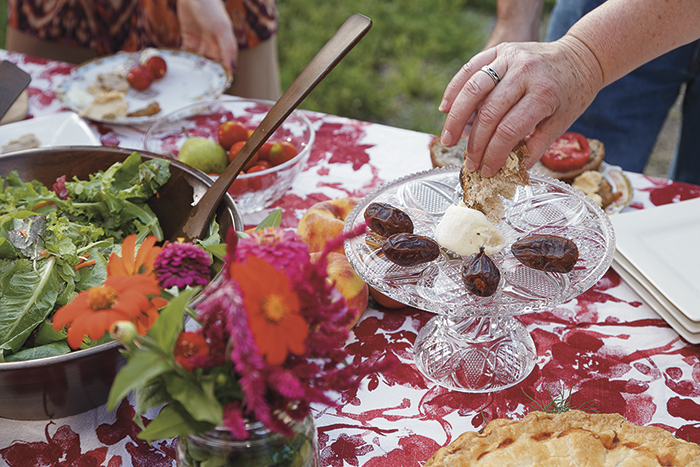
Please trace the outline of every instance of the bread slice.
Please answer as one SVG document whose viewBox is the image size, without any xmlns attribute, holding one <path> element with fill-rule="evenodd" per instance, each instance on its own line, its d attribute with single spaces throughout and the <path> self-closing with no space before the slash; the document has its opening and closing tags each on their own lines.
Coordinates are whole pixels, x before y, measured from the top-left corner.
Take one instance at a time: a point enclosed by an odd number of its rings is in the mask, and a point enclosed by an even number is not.
<svg viewBox="0 0 700 467">
<path fill-rule="evenodd" d="M 492 223 L 499 223 L 504 211 L 503 198 L 510 199 L 514 196 L 518 185 L 529 185 L 529 173 L 523 162 L 529 154 L 526 144 L 521 141 L 510 153 L 503 167 L 492 177 L 484 177 L 480 171 L 469 172 L 463 165 L 460 174 L 460 180 L 463 191 L 463 201 L 467 207 L 481 211 Z"/>
<path fill-rule="evenodd" d="M 567 172 L 555 172 L 547 168 L 539 161 L 530 169 L 532 172 L 546 175 L 565 182 L 571 184 L 576 177 L 587 171 L 598 171 L 605 156 L 605 151 L 603 143 L 601 141 L 594 139 L 588 139 L 591 152 L 589 160 L 585 166 L 579 169 Z"/>
<path fill-rule="evenodd" d="M 453 166 L 457 166 L 461 167 L 463 165 L 464 157 L 467 147 L 468 137 L 461 137 L 458 142 L 452 147 L 447 147 L 442 144 L 439 137 L 435 137 L 431 142 L 429 146 L 431 161 L 434 168 Z"/>
</svg>

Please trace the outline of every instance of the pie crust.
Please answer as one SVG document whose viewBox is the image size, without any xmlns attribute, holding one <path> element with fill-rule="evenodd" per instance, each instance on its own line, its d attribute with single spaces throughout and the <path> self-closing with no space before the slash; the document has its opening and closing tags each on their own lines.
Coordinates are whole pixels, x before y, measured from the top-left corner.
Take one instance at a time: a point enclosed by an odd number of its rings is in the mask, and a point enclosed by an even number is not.
<svg viewBox="0 0 700 467">
<path fill-rule="evenodd" d="M 481 432 L 466 432 L 449 445 L 438 450 L 423 467 L 466 467 L 470 466 L 489 467 L 608 467 L 657 467 L 700 467 L 700 446 L 677 438 L 663 428 L 638 426 L 628 422 L 620 414 L 593 414 L 574 410 L 560 414 L 549 414 L 541 412 L 531 412 L 521 420 L 497 419 L 487 424 Z"/>
</svg>

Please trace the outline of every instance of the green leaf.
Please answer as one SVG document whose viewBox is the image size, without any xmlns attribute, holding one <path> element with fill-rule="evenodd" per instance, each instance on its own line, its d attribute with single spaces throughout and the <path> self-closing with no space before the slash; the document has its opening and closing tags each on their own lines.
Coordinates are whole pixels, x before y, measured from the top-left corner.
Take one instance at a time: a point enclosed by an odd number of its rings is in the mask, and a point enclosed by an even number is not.
<svg viewBox="0 0 700 467">
<path fill-rule="evenodd" d="M 281 225 L 282 211 L 281 209 L 276 209 L 269 214 L 256 226 L 255 230 L 262 230 L 269 227 L 278 227 Z"/>
<path fill-rule="evenodd" d="M 35 262 L 24 259 L 14 261 L 10 267 L 3 267 L 0 279 L 0 287 L 4 291 L 0 300 L 0 348 L 16 352 L 21 348 L 31 332 L 48 317 L 53 308 L 59 293 L 59 284 L 55 267 L 55 260 L 52 256 L 48 258 Z"/>
<path fill-rule="evenodd" d="M 159 313 L 161 314 L 147 334 L 156 341 L 159 346 L 163 351 L 168 352 L 173 348 L 178 335 L 182 330 L 184 326 L 184 321 L 183 319 L 186 308 L 194 295 L 199 289 L 195 288 L 185 290 L 169 302 L 167 306 Z"/>
<path fill-rule="evenodd" d="M 217 260 L 223 261 L 226 255 L 226 248 L 227 248 L 226 244 L 217 244 L 215 245 L 209 245 L 204 247 L 207 252 L 214 256 Z"/>
<path fill-rule="evenodd" d="M 7 357 L 5 361 L 9 362 L 16 361 L 24 361 L 67 354 L 67 353 L 71 352 L 71 349 L 65 340 L 60 342 L 56 342 L 36 347 L 25 349 L 18 352 Z"/>
<path fill-rule="evenodd" d="M 117 373 L 109 393 L 107 407 L 110 411 L 117 407 L 120 401 L 130 393 L 134 389 L 145 386 L 150 380 L 167 372 L 173 369 L 162 356 L 146 350 L 139 349 L 132 354 L 128 360 L 127 364 Z"/>
<path fill-rule="evenodd" d="M 215 425 L 221 424 L 223 420 L 223 409 L 213 393 L 213 384 L 206 390 L 196 382 L 190 381 L 174 373 L 170 373 L 163 375 L 166 389 L 173 398 L 181 403 L 183 407 L 190 415 L 193 419 L 204 422 L 209 422 Z"/>
<path fill-rule="evenodd" d="M 38 330 L 35 336 L 34 343 L 35 346 L 41 346 L 47 344 L 63 341 L 65 341 L 66 337 L 66 333 L 61 330 L 58 331 L 54 330 L 52 325 L 50 322 L 44 321 L 39 325 Z"/>
<path fill-rule="evenodd" d="M 165 406 L 155 418 L 150 422 L 146 428 L 138 434 L 138 438 L 150 441 L 171 438 L 188 434 L 194 434 L 209 431 L 216 426 L 209 423 L 195 421 L 180 404 L 176 402 Z"/>
</svg>

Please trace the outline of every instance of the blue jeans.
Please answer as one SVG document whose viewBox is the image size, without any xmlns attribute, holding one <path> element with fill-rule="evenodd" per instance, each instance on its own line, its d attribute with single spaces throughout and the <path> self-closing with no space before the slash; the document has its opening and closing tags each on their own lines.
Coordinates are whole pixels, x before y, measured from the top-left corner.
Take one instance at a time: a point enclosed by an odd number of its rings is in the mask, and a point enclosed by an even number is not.
<svg viewBox="0 0 700 467">
<path fill-rule="evenodd" d="M 605 161 L 629 171 L 642 173 L 669 110 L 673 105 L 683 84 L 687 86 L 683 103 L 683 115 L 681 136 L 676 157 L 669 174 L 672 179 L 700 185 L 700 81 L 696 79 L 699 69 L 700 40 L 676 49 L 642 66 L 601 90 L 591 105 L 569 129 L 604 142 L 606 152 Z M 576 21 L 601 4 L 605 0 L 557 0 L 551 16 L 547 33 L 547 41 L 555 40 L 563 36 Z"/>
</svg>

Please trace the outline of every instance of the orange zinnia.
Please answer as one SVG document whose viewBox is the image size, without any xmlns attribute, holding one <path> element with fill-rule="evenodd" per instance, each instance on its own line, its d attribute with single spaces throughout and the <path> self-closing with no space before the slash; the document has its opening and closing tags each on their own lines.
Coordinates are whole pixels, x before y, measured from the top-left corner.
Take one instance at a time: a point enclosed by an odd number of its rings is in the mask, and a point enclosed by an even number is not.
<svg viewBox="0 0 700 467">
<path fill-rule="evenodd" d="M 309 333 L 308 325 L 300 313 L 300 302 L 298 296 L 291 288 L 287 275 L 282 271 L 278 271 L 269 263 L 259 258 L 250 256 L 245 263 L 232 263 L 230 270 L 231 278 L 237 282 L 243 296 L 243 302 L 246 309 L 251 331 L 260 354 L 272 365 L 282 365 L 290 352 L 298 356 L 305 353 L 305 341 Z"/>
<path fill-rule="evenodd" d="M 137 253 L 135 256 L 137 235 L 132 234 L 126 237 L 122 244 L 121 257 L 114 252 L 110 255 L 107 267 L 107 272 L 108 276 L 121 276 L 142 275 L 148 277 L 157 285 L 158 283 L 154 270 L 154 263 L 157 256 L 162 251 L 162 247 L 155 246 L 157 239 L 155 236 L 149 236 L 140 245 Z M 155 306 L 159 309 L 167 305 L 167 300 L 156 296 L 152 301 Z"/>
<path fill-rule="evenodd" d="M 143 335 L 153 324 L 158 316 L 157 310 L 150 301 L 147 295 L 158 295 L 160 291 L 156 283 L 146 277 L 139 275 L 133 276 L 112 276 L 107 278 L 103 286 L 94 287 L 89 290 L 81 292 L 68 304 L 60 308 L 55 314 L 53 320 L 53 327 L 57 330 L 70 323 L 67 333 L 67 341 L 71 348 L 76 349 L 82 344 L 85 334 L 93 340 L 99 340 L 110 328 L 112 324 L 118 321 L 130 321 L 134 323 L 139 334 Z"/>
<path fill-rule="evenodd" d="M 161 247 L 155 246 L 157 239 L 155 236 L 149 236 L 142 242 L 136 255 L 135 256 L 137 235 L 128 235 L 122 243 L 121 258 L 115 253 L 110 254 L 107 270 L 109 276 L 120 275 L 128 276 L 138 274 L 144 275 L 156 281 L 156 277 L 153 271 L 155 258 L 162 251 Z"/>
</svg>

